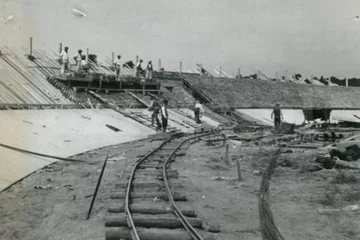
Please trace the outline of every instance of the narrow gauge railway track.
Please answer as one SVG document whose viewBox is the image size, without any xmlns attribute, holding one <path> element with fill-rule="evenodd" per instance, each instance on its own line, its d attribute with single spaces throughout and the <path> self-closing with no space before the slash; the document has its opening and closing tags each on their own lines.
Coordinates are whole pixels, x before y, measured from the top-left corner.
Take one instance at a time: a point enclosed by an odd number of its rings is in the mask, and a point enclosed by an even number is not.
<svg viewBox="0 0 360 240">
<path fill-rule="evenodd" d="M 178 183 L 174 182 L 177 177 L 177 171 L 173 169 L 169 169 L 171 162 L 178 156 L 184 155 L 187 148 L 193 143 L 207 136 L 221 135 L 222 133 L 218 130 L 205 132 L 189 134 L 186 135 L 182 133 L 176 134 L 171 137 L 154 150 L 139 160 L 133 168 L 128 178 L 128 182 L 117 184 L 117 189 L 122 188 L 127 190 L 120 192 L 115 192 L 111 197 L 115 203 L 108 208 L 109 216 L 105 219 L 106 233 L 105 240 L 119 240 L 123 239 L 130 240 L 201 240 L 205 239 L 197 232 L 196 228 L 202 229 L 202 220 L 198 218 L 193 210 L 185 209 L 180 210 L 175 202 L 178 201 L 186 201 L 186 197 L 184 194 L 171 191 L 175 188 L 181 188 Z M 172 186 L 170 189 L 170 182 Z"/>
</svg>

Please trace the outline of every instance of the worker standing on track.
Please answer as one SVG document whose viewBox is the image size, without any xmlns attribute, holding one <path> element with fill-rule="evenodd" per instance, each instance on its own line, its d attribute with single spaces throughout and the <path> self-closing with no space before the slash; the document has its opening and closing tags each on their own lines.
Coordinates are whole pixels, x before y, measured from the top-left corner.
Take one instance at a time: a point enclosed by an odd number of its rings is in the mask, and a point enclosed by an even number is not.
<svg viewBox="0 0 360 240">
<path fill-rule="evenodd" d="M 168 104 L 168 100 L 164 100 L 164 104 L 161 108 L 162 123 L 163 131 L 164 132 L 166 132 L 168 123 L 168 113 L 167 108 Z"/>
<path fill-rule="evenodd" d="M 204 113 L 204 110 L 202 104 L 198 101 L 197 100 L 194 108 L 194 112 L 195 118 L 196 123 L 200 124 L 202 123 L 200 119 L 201 119 Z"/>
<path fill-rule="evenodd" d="M 153 70 L 152 61 L 149 61 L 146 67 L 146 79 L 147 79 L 151 80 L 152 78 L 152 74 Z"/>
<path fill-rule="evenodd" d="M 61 69 L 61 74 L 64 74 L 68 72 L 69 68 L 69 62 L 68 49 L 70 48 L 66 47 L 65 47 L 63 51 L 62 51 L 60 55 Z"/>
<path fill-rule="evenodd" d="M 134 77 L 140 77 L 140 74 L 142 70 L 141 64 L 143 61 L 141 58 L 136 64 L 134 72 Z"/>
<path fill-rule="evenodd" d="M 151 104 L 149 108 L 149 111 L 153 111 L 152 115 L 151 116 L 151 121 L 152 121 L 151 125 L 154 125 L 154 121 L 156 120 L 157 128 L 156 130 L 160 130 L 161 129 L 161 125 L 158 117 L 160 110 L 161 106 L 159 102 L 153 97 L 151 97 Z"/>
<path fill-rule="evenodd" d="M 80 50 L 82 49 L 78 50 L 78 54 L 74 57 L 74 59 L 76 62 L 76 72 L 80 72 L 82 68 L 82 50 Z"/>
<path fill-rule="evenodd" d="M 280 106 L 279 104 L 276 104 L 273 109 L 271 116 L 271 118 L 272 120 L 274 115 L 275 116 L 274 119 L 274 127 L 277 128 L 280 126 L 282 121 L 283 117 Z"/>
<path fill-rule="evenodd" d="M 117 80 L 120 76 L 121 65 L 120 58 L 121 60 L 121 55 L 118 55 L 116 61 L 115 59 L 114 64 L 116 74 L 116 78 Z"/>
</svg>

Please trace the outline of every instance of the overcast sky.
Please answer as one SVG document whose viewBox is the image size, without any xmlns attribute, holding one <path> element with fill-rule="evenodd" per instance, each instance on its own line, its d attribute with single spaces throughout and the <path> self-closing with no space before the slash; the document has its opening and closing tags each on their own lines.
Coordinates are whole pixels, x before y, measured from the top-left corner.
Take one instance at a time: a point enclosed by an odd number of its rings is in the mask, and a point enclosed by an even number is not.
<svg viewBox="0 0 360 240">
<path fill-rule="evenodd" d="M 258 69 L 273 77 L 277 71 L 281 74 L 287 69 L 289 73 L 299 72 L 305 75 L 344 76 L 360 76 L 360 22 L 355 21 L 355 16 L 360 15 L 360 1 L 351 0 L 199 0 L 47 0 L 0 0 L 1 25 L 0 48 L 4 45 L 15 46 L 26 44 L 30 35 L 34 37 L 34 45 L 41 48 L 40 40 L 56 51 L 58 47 L 58 42 L 62 42 L 70 47 L 70 52 L 74 55 L 77 49 L 90 47 L 91 52 L 97 53 L 101 59 L 111 55 L 113 51 L 122 55 L 124 60 L 134 60 L 137 54 L 146 61 L 152 59 L 157 67 L 157 58 L 162 58 L 163 67 L 169 70 L 179 69 L 179 60 L 183 60 L 184 70 L 194 70 L 196 62 L 201 63 L 210 71 L 219 65 L 230 74 L 235 75 L 239 66 L 243 74 L 249 74 Z M 88 15 L 82 18 L 74 15 L 71 10 L 74 6 Z"/>
</svg>

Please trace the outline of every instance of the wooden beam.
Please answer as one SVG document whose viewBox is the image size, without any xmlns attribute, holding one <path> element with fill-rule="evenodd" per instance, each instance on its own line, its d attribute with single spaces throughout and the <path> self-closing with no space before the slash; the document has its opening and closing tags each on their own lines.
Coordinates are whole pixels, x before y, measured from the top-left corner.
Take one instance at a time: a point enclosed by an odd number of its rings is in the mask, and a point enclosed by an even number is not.
<svg viewBox="0 0 360 240">
<path fill-rule="evenodd" d="M 175 229 L 184 228 L 180 220 L 176 218 L 173 214 L 159 214 L 155 215 L 145 214 L 133 214 L 133 219 L 134 223 L 137 227 L 154 228 L 160 228 Z M 128 226 L 126 214 L 122 213 L 115 216 L 110 216 L 106 217 L 105 222 L 105 227 L 117 227 Z M 202 228 L 202 220 L 197 218 L 187 218 L 191 226 L 197 228 Z"/>
<path fill-rule="evenodd" d="M 169 204 L 163 203 L 150 204 L 144 203 L 132 203 L 130 206 L 132 213 L 151 214 L 161 214 L 172 213 L 173 211 Z M 110 205 L 109 209 L 108 207 L 108 212 L 111 213 L 121 213 L 125 212 L 124 204 L 119 203 L 119 204 Z M 188 209 L 183 209 L 182 207 L 181 211 L 185 216 L 190 217 L 196 217 L 196 214 L 194 210 Z"/>
<path fill-rule="evenodd" d="M 168 229 L 148 228 L 137 228 L 137 231 L 139 235 L 140 239 L 155 240 L 193 240 L 193 239 L 189 233 L 184 230 L 176 229 L 177 230 L 172 229 Z M 113 227 L 106 230 L 105 239 L 108 240 L 131 239 L 132 239 L 132 237 L 131 230 L 127 227 L 123 227 L 115 228 Z"/>
<path fill-rule="evenodd" d="M 32 56 L 33 48 L 33 39 L 34 38 L 30 37 L 30 51 L 29 55 Z"/>
<path fill-rule="evenodd" d="M 147 107 L 149 107 L 151 106 L 144 101 L 138 97 L 133 93 L 132 92 L 128 92 L 128 94 L 135 98 L 136 100 L 142 104 Z"/>
</svg>

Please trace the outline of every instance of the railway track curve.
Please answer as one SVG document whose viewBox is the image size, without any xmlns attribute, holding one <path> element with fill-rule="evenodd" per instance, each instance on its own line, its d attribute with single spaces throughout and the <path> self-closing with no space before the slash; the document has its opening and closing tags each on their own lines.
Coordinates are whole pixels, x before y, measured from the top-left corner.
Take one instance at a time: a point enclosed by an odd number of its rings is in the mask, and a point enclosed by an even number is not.
<svg viewBox="0 0 360 240">
<path fill-rule="evenodd" d="M 170 169 L 171 162 L 175 160 L 176 156 L 184 156 L 186 150 L 191 144 L 204 138 L 218 135 L 222 135 L 221 130 L 209 130 L 190 134 L 178 133 L 167 139 L 156 148 L 145 156 L 138 160 L 128 176 L 128 181 L 117 184 L 116 189 L 125 189 L 121 192 L 116 192 L 111 196 L 113 203 L 108 209 L 109 215 L 105 221 L 106 231 L 105 240 L 118 240 L 122 239 L 131 240 L 200 240 L 206 239 L 198 232 L 203 230 L 202 220 L 196 217 L 196 213 L 190 209 L 181 209 L 177 206 L 177 202 L 186 201 L 186 195 L 182 193 L 174 191 L 174 189 L 182 189 L 176 181 L 178 174 L 175 169 Z"/>
</svg>

